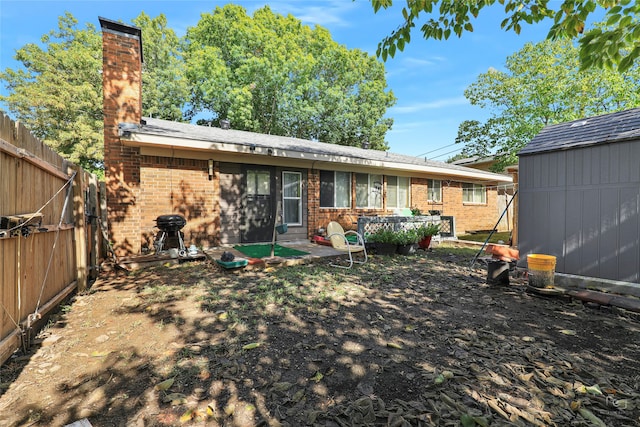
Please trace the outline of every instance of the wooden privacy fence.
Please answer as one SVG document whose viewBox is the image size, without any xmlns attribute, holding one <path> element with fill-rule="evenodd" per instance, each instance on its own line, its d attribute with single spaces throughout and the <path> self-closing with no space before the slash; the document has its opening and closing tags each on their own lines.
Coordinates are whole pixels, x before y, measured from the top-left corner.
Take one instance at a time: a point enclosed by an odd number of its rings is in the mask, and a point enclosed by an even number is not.
<svg viewBox="0 0 640 427">
<path fill-rule="evenodd" d="M 98 264 L 103 255 L 101 233 L 94 224 L 100 224 L 95 219 L 101 215 L 100 192 L 95 176 L 68 162 L 31 134 L 22 124 L 14 122 L 0 112 L 0 260 L 0 365 L 17 349 L 28 346 L 32 329 L 39 326 L 41 319 L 75 289 L 85 290 L 89 279 L 95 278 Z"/>
</svg>

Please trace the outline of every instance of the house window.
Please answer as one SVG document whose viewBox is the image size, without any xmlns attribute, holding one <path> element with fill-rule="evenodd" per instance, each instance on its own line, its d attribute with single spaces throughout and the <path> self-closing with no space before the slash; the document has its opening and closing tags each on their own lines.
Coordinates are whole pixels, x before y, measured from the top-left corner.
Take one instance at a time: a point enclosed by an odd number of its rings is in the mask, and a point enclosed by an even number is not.
<svg viewBox="0 0 640 427">
<path fill-rule="evenodd" d="M 462 189 L 463 193 L 463 202 L 468 203 L 473 203 L 482 204 L 486 203 L 486 187 L 483 185 L 477 184 L 463 183 Z"/>
<path fill-rule="evenodd" d="M 247 194 L 251 196 L 260 195 L 270 195 L 270 172 L 261 170 L 247 170 Z"/>
<path fill-rule="evenodd" d="M 320 171 L 320 207 L 336 207 L 347 208 L 351 207 L 351 174 L 348 172 Z"/>
<path fill-rule="evenodd" d="M 386 194 L 387 200 L 387 208 L 410 208 L 410 178 L 406 177 L 388 176 L 387 179 L 387 190 Z"/>
<path fill-rule="evenodd" d="M 356 174 L 356 208 L 382 208 L 382 175 Z"/>
<path fill-rule="evenodd" d="M 442 202 L 442 185 L 441 180 L 435 180 L 429 179 L 427 184 L 428 186 L 428 201 L 432 202 L 436 202 L 438 203 Z"/>
<path fill-rule="evenodd" d="M 289 172 L 283 171 L 283 189 L 282 193 L 283 201 L 283 223 L 294 225 L 302 225 L 302 174 L 298 172 Z"/>
</svg>

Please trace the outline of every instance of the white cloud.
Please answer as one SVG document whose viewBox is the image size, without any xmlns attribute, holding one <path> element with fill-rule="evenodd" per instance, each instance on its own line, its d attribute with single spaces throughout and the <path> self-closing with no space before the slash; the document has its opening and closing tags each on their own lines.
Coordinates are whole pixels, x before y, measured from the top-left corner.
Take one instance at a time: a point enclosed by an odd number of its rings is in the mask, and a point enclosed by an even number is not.
<svg viewBox="0 0 640 427">
<path fill-rule="evenodd" d="M 403 58 L 402 65 L 408 67 L 419 67 L 432 66 L 446 61 L 446 58 L 439 56 L 433 56 L 435 57 L 423 58 L 409 57 Z"/>
<path fill-rule="evenodd" d="M 464 105 L 468 105 L 468 100 L 463 96 L 457 96 L 459 97 L 445 98 L 427 102 L 417 102 L 401 106 L 395 106 L 390 109 L 390 113 L 402 114 L 413 113 L 428 110 Z"/>
<path fill-rule="evenodd" d="M 344 16 L 359 6 L 354 2 L 342 0 L 330 0 L 332 1 L 314 2 L 308 2 L 304 1 L 298 2 L 271 2 L 270 5 L 273 11 L 284 15 L 291 14 L 306 24 L 314 25 L 316 24 L 324 27 L 333 26 L 349 27 L 352 24 Z"/>
</svg>

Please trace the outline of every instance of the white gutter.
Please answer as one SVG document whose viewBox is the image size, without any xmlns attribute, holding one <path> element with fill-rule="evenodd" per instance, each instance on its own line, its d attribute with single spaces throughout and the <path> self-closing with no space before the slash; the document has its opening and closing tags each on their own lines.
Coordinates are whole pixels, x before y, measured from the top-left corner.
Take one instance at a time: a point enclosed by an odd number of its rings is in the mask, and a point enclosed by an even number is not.
<svg viewBox="0 0 640 427">
<path fill-rule="evenodd" d="M 381 168 L 424 173 L 428 174 L 454 176 L 454 177 L 487 181 L 512 182 L 512 177 L 505 175 L 467 168 L 467 170 L 450 169 L 445 167 L 437 167 L 430 165 L 423 165 L 390 161 L 385 161 L 321 153 L 306 152 L 294 150 L 286 150 L 270 147 L 266 147 L 254 144 L 243 144 L 205 141 L 192 139 L 187 139 L 158 135 L 126 132 L 121 138 L 125 145 L 138 147 L 149 146 L 211 152 L 217 152 L 233 154 L 260 155 L 301 161 L 346 164 L 376 168 Z"/>
</svg>

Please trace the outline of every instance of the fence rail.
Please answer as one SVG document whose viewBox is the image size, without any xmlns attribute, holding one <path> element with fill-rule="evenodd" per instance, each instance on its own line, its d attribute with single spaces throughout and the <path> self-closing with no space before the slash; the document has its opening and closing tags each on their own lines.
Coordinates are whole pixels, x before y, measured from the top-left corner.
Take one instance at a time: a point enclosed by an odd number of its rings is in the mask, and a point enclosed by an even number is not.
<svg viewBox="0 0 640 427">
<path fill-rule="evenodd" d="M 100 232 L 84 219 L 88 208 L 99 214 L 100 194 L 96 177 L 68 162 L 35 137 L 21 124 L 0 113 L 0 227 L 0 323 L 0 365 L 17 349 L 28 344 L 31 332 L 41 324 L 43 317 L 74 290 L 86 288 L 88 280 L 96 276 L 98 261 L 103 258 Z"/>
</svg>

